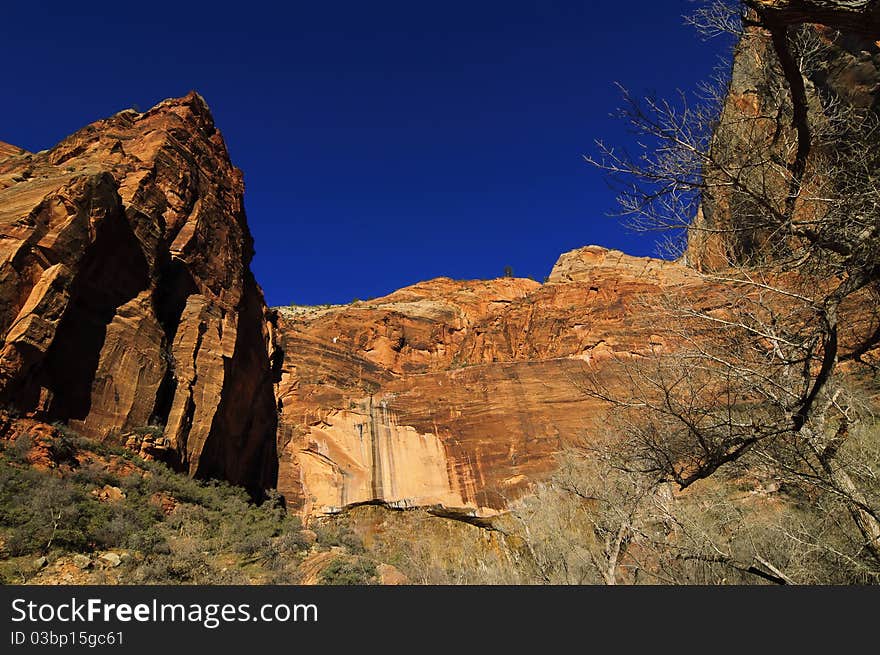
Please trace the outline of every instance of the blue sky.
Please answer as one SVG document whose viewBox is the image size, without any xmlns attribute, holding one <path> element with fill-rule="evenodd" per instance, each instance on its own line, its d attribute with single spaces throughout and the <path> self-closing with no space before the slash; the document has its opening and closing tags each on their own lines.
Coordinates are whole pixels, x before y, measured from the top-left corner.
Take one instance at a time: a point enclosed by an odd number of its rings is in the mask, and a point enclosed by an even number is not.
<svg viewBox="0 0 880 655">
<path fill-rule="evenodd" d="M 614 209 L 614 197 L 600 173 L 582 162 L 597 137 L 625 147 L 633 138 L 611 114 L 619 104 L 618 81 L 636 93 L 672 94 L 677 88 L 690 89 L 709 75 L 727 46 L 701 40 L 681 19 L 694 5 L 686 0 L 479 1 L 413 2 L 174 2 L 126 3 L 97 1 L 87 3 L 21 2 L 4 5 L 0 34 L 5 96 L 0 106 L 0 139 L 31 150 L 45 149 L 87 123 L 133 105 L 145 109 L 163 99 L 196 89 L 207 99 L 236 164 L 245 172 L 247 213 L 257 247 L 253 268 L 270 304 L 342 302 L 373 297 L 430 277 L 492 278 L 511 266 L 517 276 L 545 277 L 560 253 L 593 242 L 639 255 L 655 253 L 652 239 L 629 232 L 605 214 Z"/>
</svg>

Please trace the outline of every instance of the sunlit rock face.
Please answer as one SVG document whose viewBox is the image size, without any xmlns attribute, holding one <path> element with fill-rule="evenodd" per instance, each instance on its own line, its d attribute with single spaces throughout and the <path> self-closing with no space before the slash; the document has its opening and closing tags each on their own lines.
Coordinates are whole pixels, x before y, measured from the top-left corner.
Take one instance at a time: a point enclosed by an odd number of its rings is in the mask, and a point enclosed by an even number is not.
<svg viewBox="0 0 880 655">
<path fill-rule="evenodd" d="M 584 392 L 587 379 L 598 379 L 610 392 L 623 386 L 616 362 L 674 348 L 662 306 L 678 299 L 709 308 L 725 301 L 717 289 L 683 264 L 635 257 L 591 245 L 562 255 L 544 283 L 517 278 L 473 282 L 441 278 L 410 286 L 379 299 L 344 306 L 268 309 L 250 271 L 253 243 L 244 214 L 242 174 L 232 164 L 205 102 L 196 94 L 163 102 L 145 113 L 128 110 L 84 128 L 46 152 L 32 153 L 0 142 L 0 404 L 31 416 L 27 420 L 66 421 L 84 434 L 111 439 L 164 459 L 196 476 L 219 477 L 255 490 L 277 485 L 292 506 L 309 516 L 365 503 L 434 507 L 443 513 L 483 517 L 502 510 L 555 468 L 555 455 L 568 444 L 591 437 L 601 426 L 601 404 Z M 878 2 L 760 2 L 792 24 L 807 13 L 827 27 L 808 27 L 822 54 L 807 80 L 810 117 L 818 125 L 831 101 L 875 112 L 880 105 L 880 36 L 869 31 L 879 15 Z M 793 137 L 791 102 L 767 32 L 751 27 L 737 50 L 714 153 L 736 170 L 758 143 L 770 148 Z M 686 257 L 688 265 L 708 271 L 747 259 L 761 246 L 760 235 L 735 233 L 738 209 L 723 190 L 705 194 Z M 783 201 L 788 188 L 771 174 L 753 169 Z"/>
<path fill-rule="evenodd" d="M 796 157 L 798 135 L 794 118 L 791 92 L 769 32 L 762 27 L 748 26 L 735 50 L 730 82 L 712 140 L 711 156 L 714 166 L 705 167 L 706 190 L 689 234 L 687 262 L 696 268 L 707 271 L 760 260 L 766 252 L 767 237 L 778 233 L 768 222 L 769 206 L 785 213 L 791 191 L 791 177 L 786 171 Z M 814 142 L 807 159 L 803 184 L 793 206 L 794 220 L 810 220 L 822 206 L 818 199 L 830 194 L 824 155 L 844 151 L 842 143 L 829 134 L 845 133 L 845 124 L 867 113 L 880 111 L 880 26 L 874 34 L 842 32 L 823 25 L 809 24 L 789 26 L 789 46 L 803 72 L 807 104 L 807 123 Z M 730 181 L 734 176 L 742 186 L 759 193 L 760 202 L 748 192 L 732 193 Z M 787 12 L 795 5 L 854 4 L 860 3 L 767 3 Z M 808 14 L 786 13 L 787 20 L 796 21 L 798 16 L 809 15 L 808 23 L 822 21 L 822 12 Z M 829 24 L 845 26 L 849 23 L 824 15 Z M 875 138 L 875 146 L 880 149 L 880 137 Z"/>
<path fill-rule="evenodd" d="M 816 24 L 873 39 L 880 39 L 880 0 L 750 0 L 749 4 L 753 9 L 761 11 L 773 23 L 785 25 Z"/>
<path fill-rule="evenodd" d="M 554 455 L 568 443 L 589 433 L 596 419 L 598 404 L 583 392 L 584 377 L 598 373 L 609 387 L 616 383 L 609 363 L 668 347 L 657 335 L 658 318 L 647 299 L 702 289 L 700 279 L 681 265 L 589 246 L 562 256 L 545 283 L 511 277 L 485 281 L 430 280 L 370 301 L 335 307 L 267 309 L 249 268 L 253 250 L 243 208 L 243 183 L 203 100 L 196 94 L 162 103 L 144 114 L 128 110 L 83 129 L 53 148 L 35 155 L 4 144 L 0 157 L 0 402 L 39 419 L 65 421 L 88 436 L 119 441 L 198 476 L 213 476 L 258 489 L 277 486 L 292 506 L 309 515 L 365 503 L 433 507 L 448 514 L 481 517 L 499 512 L 555 467 Z"/>
<path fill-rule="evenodd" d="M 122 439 L 124 434 L 151 424 L 169 461 L 194 475 L 219 477 L 254 488 L 274 485 L 277 467 L 275 452 L 276 416 L 272 383 L 270 329 L 262 294 L 248 267 L 254 251 L 244 212 L 242 175 L 233 165 L 205 102 L 195 93 L 183 98 L 165 101 L 144 114 L 129 110 L 86 127 L 49 150 L 34 154 L 0 143 L 0 354 L 0 401 L 46 419 L 66 421 L 85 434 L 102 439 Z"/>
<path fill-rule="evenodd" d="M 592 245 L 563 255 L 544 285 L 528 279 L 504 278 L 486 281 L 459 281 L 443 278 L 412 285 L 383 298 L 340 306 L 279 309 L 278 340 L 284 356 L 277 396 L 281 413 L 279 427 L 279 488 L 292 504 L 313 515 L 361 503 L 380 502 L 395 506 L 435 506 L 480 517 L 497 513 L 555 467 L 554 456 L 566 445 L 591 433 L 600 414 L 598 402 L 583 392 L 588 377 L 598 373 L 610 388 L 617 384 L 611 364 L 622 358 L 638 357 L 668 347 L 660 337 L 656 302 L 662 294 L 685 294 L 712 302 L 711 289 L 693 271 L 673 262 L 629 256 Z"/>
</svg>

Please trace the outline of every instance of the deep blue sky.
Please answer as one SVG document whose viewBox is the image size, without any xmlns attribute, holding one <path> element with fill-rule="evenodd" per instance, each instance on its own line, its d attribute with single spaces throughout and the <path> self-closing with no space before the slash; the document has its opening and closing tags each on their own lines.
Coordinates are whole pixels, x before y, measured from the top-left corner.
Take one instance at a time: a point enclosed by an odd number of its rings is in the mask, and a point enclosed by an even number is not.
<svg viewBox="0 0 880 655">
<path fill-rule="evenodd" d="M 207 99 L 236 163 L 245 172 L 247 209 L 258 252 L 252 266 L 271 304 L 340 302 L 373 297 L 430 277 L 487 278 L 500 276 L 508 264 L 518 276 L 545 277 L 561 252 L 593 242 L 637 254 L 655 254 L 651 240 L 628 232 L 606 214 L 615 204 L 602 176 L 581 160 L 597 137 L 623 146 L 632 138 L 610 113 L 620 104 L 615 80 L 637 93 L 690 89 L 716 65 L 723 44 L 702 42 L 680 18 L 694 7 L 688 0 L 462 1 L 213 2 L 114 2 L 11 2 L 4 5 L 0 22 L 0 59 L 5 62 L 0 107 L 0 139 L 34 151 L 49 147 L 83 125 L 133 105 L 145 109 L 163 99 L 196 89 Z"/>
</svg>

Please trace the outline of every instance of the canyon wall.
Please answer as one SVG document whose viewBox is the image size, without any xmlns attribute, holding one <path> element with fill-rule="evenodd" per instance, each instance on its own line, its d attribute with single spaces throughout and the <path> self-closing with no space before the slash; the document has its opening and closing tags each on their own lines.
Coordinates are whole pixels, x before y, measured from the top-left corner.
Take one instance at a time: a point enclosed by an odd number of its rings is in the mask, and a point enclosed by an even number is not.
<svg viewBox="0 0 880 655">
<path fill-rule="evenodd" d="M 689 264 L 704 271 L 742 263 L 759 263 L 769 234 L 779 235 L 779 227 L 772 219 L 772 211 L 792 215 L 794 221 L 809 220 L 822 209 L 820 198 L 830 193 L 825 156 L 842 154 L 847 137 L 846 130 L 866 114 L 880 110 L 880 26 L 871 32 L 869 16 L 877 17 L 877 4 L 868 2 L 753 2 L 764 9 L 763 25 L 747 25 L 735 49 L 730 80 L 712 139 L 709 162 L 704 171 L 705 186 L 701 206 L 690 230 L 687 257 Z M 791 87 L 770 30 L 764 25 L 781 25 L 794 68 L 803 72 L 805 117 L 794 112 Z M 812 144 L 804 163 L 804 181 L 795 192 L 794 204 L 789 207 L 792 175 L 789 171 L 799 155 L 799 126 L 810 134 Z M 805 20 L 826 21 L 826 25 L 798 24 Z M 852 21 L 861 20 L 862 29 L 852 31 Z M 867 146 L 880 148 L 880 138 L 874 138 Z M 826 13 L 812 5 L 825 5 Z M 837 31 L 834 26 L 848 28 L 846 32 Z M 854 159 L 865 153 L 855 152 Z"/>
<path fill-rule="evenodd" d="M 593 375 L 611 390 L 618 384 L 614 364 L 621 359 L 640 357 L 670 347 L 657 333 L 664 320 L 660 306 L 662 298 L 684 296 L 708 304 L 718 301 L 713 287 L 682 265 L 590 246 L 562 255 L 545 285 L 530 280 L 506 278 L 484 281 L 430 280 L 373 300 L 325 308 L 278 308 L 279 345 L 285 353 L 279 385 L 279 491 L 307 514 L 331 513 L 349 505 L 378 502 L 397 507 L 434 506 L 437 511 L 475 517 L 494 515 L 555 467 L 555 454 L 595 431 L 603 416 L 602 403 L 584 392 Z"/>
<path fill-rule="evenodd" d="M 28 153 L 4 144 L 0 149 L 0 359 L 0 403 L 49 421 L 64 421 L 88 436 L 121 441 L 196 475 L 219 477 L 256 489 L 274 486 L 277 470 L 275 447 L 276 420 L 268 313 L 249 266 L 254 250 L 243 207 L 243 177 L 231 163 L 223 140 L 202 98 L 195 94 L 163 102 L 144 114 L 128 110 L 82 129 L 46 152 Z"/>
<path fill-rule="evenodd" d="M 553 469 L 558 451 L 601 428 L 602 405 L 584 390 L 593 377 L 615 389 L 616 362 L 677 347 L 659 335 L 670 320 L 663 303 L 684 300 L 711 308 L 727 301 L 697 272 L 747 260 L 760 250 L 762 235 L 741 218 L 760 214 L 719 186 L 706 193 L 690 239 L 686 266 L 590 246 L 562 255 L 545 284 L 513 277 L 478 282 L 435 278 L 379 298 L 343 306 L 267 308 L 249 267 L 254 250 L 243 207 L 243 181 L 202 98 L 193 93 L 141 113 L 129 109 L 83 129 L 49 150 L 33 154 L 0 142 L 0 404 L 38 419 L 65 422 L 88 436 L 116 441 L 198 476 L 223 478 L 256 490 L 277 486 L 295 508 L 307 514 L 330 513 L 355 504 L 416 505 L 475 519 L 495 514 Z M 834 105 L 869 113 L 880 108 L 880 50 L 874 30 L 877 2 L 754 2 L 748 3 L 813 46 L 806 83 L 810 123 L 821 127 Z M 758 177 L 778 203 L 786 203 L 787 185 L 753 158 L 788 158 L 797 135 L 789 87 L 767 28 L 750 26 L 736 50 L 731 82 L 712 144 L 714 156 L 729 169 Z M 798 26 L 807 16 L 825 20 L 827 27 Z"/>
</svg>

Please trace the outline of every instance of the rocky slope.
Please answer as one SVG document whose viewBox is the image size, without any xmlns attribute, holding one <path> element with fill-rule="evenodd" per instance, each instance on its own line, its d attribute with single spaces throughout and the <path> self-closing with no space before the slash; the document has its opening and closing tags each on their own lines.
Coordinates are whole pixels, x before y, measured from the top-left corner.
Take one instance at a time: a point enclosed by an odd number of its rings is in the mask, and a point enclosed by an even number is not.
<svg viewBox="0 0 880 655">
<path fill-rule="evenodd" d="M 364 583 L 399 584 L 408 582 L 396 568 L 367 554 L 359 537 L 340 520 L 335 525 L 304 531 L 301 520 L 280 508 L 275 496 L 258 505 L 239 487 L 192 479 L 161 464 L 143 460 L 124 447 L 88 439 L 62 426 L 50 426 L 31 418 L 17 418 L 0 409 L 0 584 L 315 584 Z"/>
<path fill-rule="evenodd" d="M 15 146 L 2 142 L 0 142 L 0 162 L 13 156 L 21 154 L 26 154 L 23 150 Z"/>
<path fill-rule="evenodd" d="M 5 145 L 0 148 L 0 363 L 0 402 L 43 419 L 65 421 L 87 436 L 129 442 L 197 476 L 217 476 L 255 489 L 273 486 L 276 474 L 275 439 L 276 419 L 267 316 L 261 292 L 248 267 L 254 251 L 243 208 L 243 175 L 232 166 L 223 140 L 202 98 L 195 94 L 163 102 L 144 114 L 129 110 L 86 127 L 47 151 L 33 154 Z"/>
<path fill-rule="evenodd" d="M 716 299 L 713 287 L 684 266 L 591 246 L 562 255 L 545 285 L 529 280 L 458 281 L 442 278 L 410 286 L 383 298 L 333 308 L 279 308 L 279 344 L 285 355 L 277 394 L 281 414 L 279 428 L 279 490 L 308 513 L 330 513 L 348 505 L 379 502 L 393 506 L 436 506 L 438 512 L 478 517 L 494 514 L 553 468 L 556 452 L 595 429 L 601 403 L 583 392 L 590 377 L 597 374 L 610 389 L 615 384 L 613 363 L 621 358 L 637 357 L 671 346 L 655 333 L 662 321 L 658 301 L 682 294 L 710 305 Z"/>
</svg>

